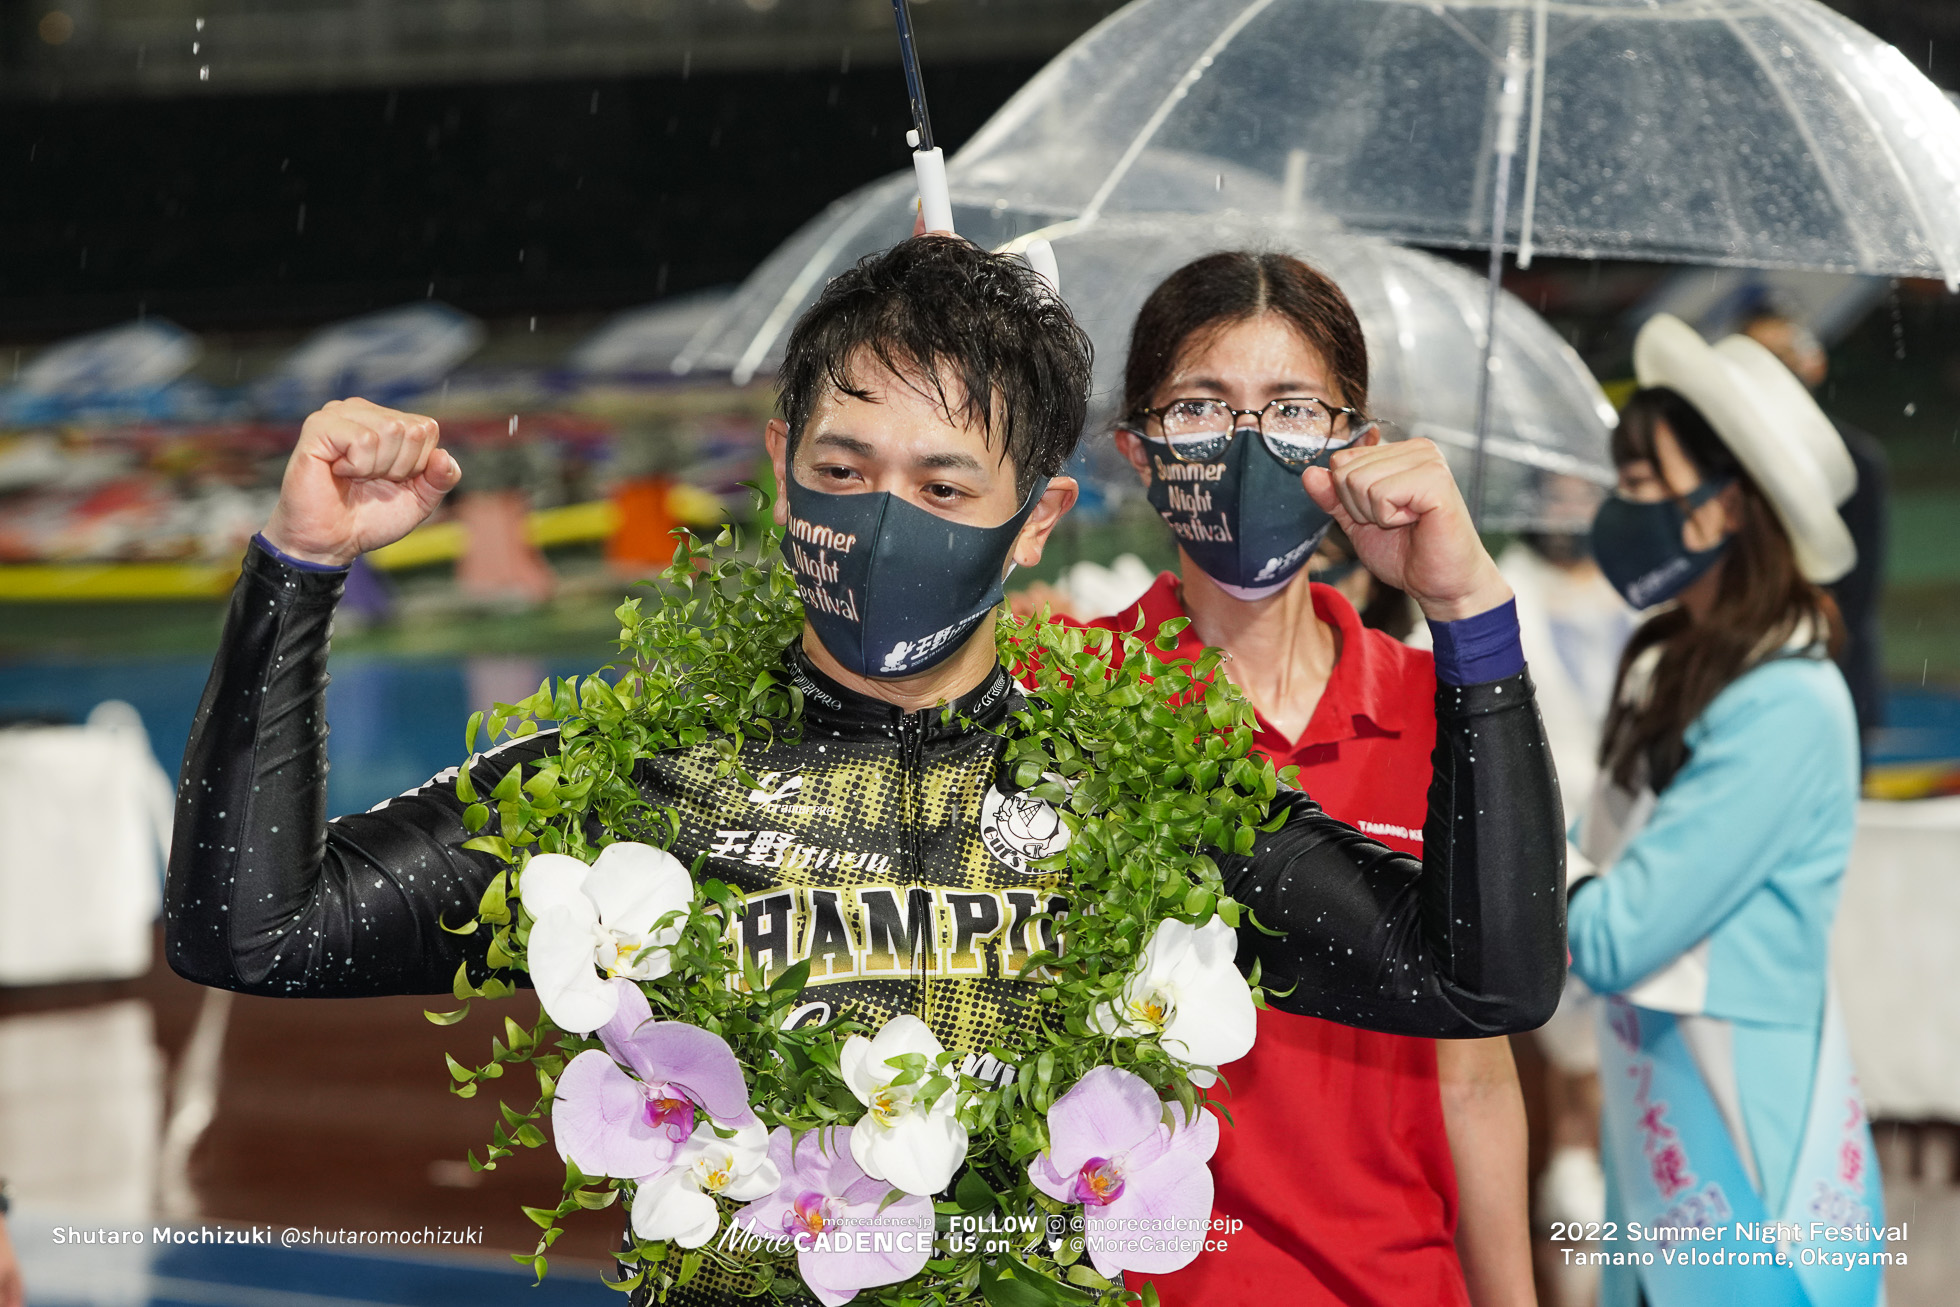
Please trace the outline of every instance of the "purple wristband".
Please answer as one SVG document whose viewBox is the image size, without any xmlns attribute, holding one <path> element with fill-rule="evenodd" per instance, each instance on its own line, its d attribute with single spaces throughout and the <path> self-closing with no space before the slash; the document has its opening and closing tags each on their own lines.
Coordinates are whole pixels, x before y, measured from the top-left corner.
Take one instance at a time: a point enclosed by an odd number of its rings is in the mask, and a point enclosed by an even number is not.
<svg viewBox="0 0 1960 1307">
<path fill-rule="evenodd" d="M 1515 598 L 1494 609 L 1458 621 L 1428 622 L 1433 640 L 1436 676 L 1440 683 L 1455 685 L 1483 684 L 1514 676 L 1525 667 Z"/>
<path fill-rule="evenodd" d="M 253 536 L 253 541 L 262 549 L 276 559 L 288 565 L 305 571 L 327 573 L 346 572 L 350 565 L 331 565 L 299 559 L 286 554 L 270 544 L 261 533 Z"/>
</svg>

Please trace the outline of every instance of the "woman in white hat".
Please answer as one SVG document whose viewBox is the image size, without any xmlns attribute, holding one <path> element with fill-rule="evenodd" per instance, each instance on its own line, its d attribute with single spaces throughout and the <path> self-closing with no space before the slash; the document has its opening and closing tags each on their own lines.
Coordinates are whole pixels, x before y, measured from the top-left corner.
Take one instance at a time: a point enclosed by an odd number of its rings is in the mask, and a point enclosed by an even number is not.
<svg viewBox="0 0 1960 1307">
<path fill-rule="evenodd" d="M 1878 1300 L 1882 1191 L 1828 977 L 1828 940 L 1854 827 L 1860 761 L 1851 697 L 1829 654 L 1842 636 L 1836 609 L 1821 587 L 1849 569 L 1856 553 L 1835 508 L 1852 490 L 1852 465 L 1836 432 L 1797 381 L 1754 341 L 1734 336 L 1712 347 L 1676 318 L 1659 317 L 1642 329 L 1634 355 L 1641 388 L 1626 405 L 1612 443 L 1621 482 L 1594 522 L 1594 548 L 1605 574 L 1636 608 L 1659 606 L 1629 642 L 1601 748 L 1601 777 L 1581 822 L 1568 913 L 1573 970 L 1602 995 L 1603 1158 L 1609 1186 L 1602 1307 L 1720 1302 L 1818 1307 Z"/>
</svg>

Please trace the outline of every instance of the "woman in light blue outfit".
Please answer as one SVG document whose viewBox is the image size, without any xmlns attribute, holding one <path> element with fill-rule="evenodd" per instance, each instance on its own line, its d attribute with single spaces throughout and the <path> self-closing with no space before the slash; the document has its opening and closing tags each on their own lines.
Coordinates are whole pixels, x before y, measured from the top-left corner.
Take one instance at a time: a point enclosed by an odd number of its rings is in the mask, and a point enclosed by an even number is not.
<svg viewBox="0 0 1960 1307">
<path fill-rule="evenodd" d="M 1600 782 L 1579 823 L 1568 928 L 1574 972 L 1602 995 L 1602 1151 L 1609 1191 L 1603 1307 L 1713 1303 L 1818 1307 L 1878 1302 L 1884 1245 L 1879 1177 L 1829 986 L 1828 940 L 1855 825 L 1860 756 L 1850 695 L 1830 656 L 1843 632 L 1822 585 L 1847 571 L 1856 553 L 1834 509 L 1852 489 L 1851 464 L 1835 431 L 1796 381 L 1755 342 L 1736 336 L 1712 348 L 1677 319 L 1656 318 L 1635 345 L 1640 384 L 1613 437 L 1620 492 L 1600 508 L 1593 545 L 1605 574 L 1636 608 L 1665 604 L 1630 640 L 1602 747 Z"/>
</svg>

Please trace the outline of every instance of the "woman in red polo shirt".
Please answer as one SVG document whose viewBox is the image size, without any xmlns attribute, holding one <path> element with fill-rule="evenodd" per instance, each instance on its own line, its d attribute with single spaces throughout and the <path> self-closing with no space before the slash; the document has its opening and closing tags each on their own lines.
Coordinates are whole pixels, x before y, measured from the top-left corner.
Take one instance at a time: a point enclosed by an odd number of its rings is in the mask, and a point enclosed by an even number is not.
<svg viewBox="0 0 1960 1307">
<path fill-rule="evenodd" d="M 1284 254 L 1219 253 L 1185 266 L 1150 295 L 1133 328 L 1117 442 L 1180 543 L 1180 576 L 1164 573 L 1134 609 L 1096 624 L 1125 630 L 1189 616 L 1178 653 L 1193 660 L 1209 644 L 1232 655 L 1225 670 L 1260 712 L 1259 747 L 1322 806 L 1385 844 L 1420 856 L 1435 730 L 1433 657 L 1364 627 L 1338 591 L 1307 581 L 1303 570 L 1331 520 L 1303 489 L 1302 471 L 1344 445 L 1380 439 L 1365 417 L 1368 365 L 1361 327 L 1341 290 L 1302 262 Z M 1516 1074 L 1506 1040 L 1432 1041 L 1376 1034 L 1309 1017 L 1262 1010 L 1252 1054 L 1228 1067 L 1218 1097 L 1234 1118 L 1214 1160 L 1216 1215 L 1245 1221 L 1224 1250 L 1154 1282 L 1165 1306 L 1286 1303 L 1400 1306 L 1472 1303 L 1482 1307 L 1534 1302 L 1526 1207 L 1526 1125 Z"/>
</svg>

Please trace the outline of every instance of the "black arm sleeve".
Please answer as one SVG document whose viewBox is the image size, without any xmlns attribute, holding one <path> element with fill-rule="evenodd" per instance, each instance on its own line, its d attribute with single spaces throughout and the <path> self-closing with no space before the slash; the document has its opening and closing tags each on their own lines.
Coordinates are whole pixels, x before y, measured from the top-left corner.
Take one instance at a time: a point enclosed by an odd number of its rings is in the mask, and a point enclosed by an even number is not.
<svg viewBox="0 0 1960 1307">
<path fill-rule="evenodd" d="M 232 597 L 221 645 L 196 716 L 181 773 L 165 900 L 166 955 L 174 970 L 194 982 L 251 993 L 335 997 L 448 991 L 460 962 L 480 981 L 489 930 L 456 936 L 439 926 L 468 922 L 499 863 L 489 855 L 468 851 L 452 770 L 370 812 L 325 822 L 327 764 L 325 702 L 330 626 L 343 575 L 305 571 L 280 562 L 253 544 Z M 471 778 L 484 795 L 513 763 L 533 761 L 555 748 L 555 731 L 526 738 L 474 761 Z"/>
<path fill-rule="evenodd" d="M 1328 816 L 1303 793 L 1282 794 L 1289 818 L 1277 831 L 1260 836 L 1250 856 L 1220 858 L 1227 890 L 1280 938 L 1245 924 L 1239 930 L 1241 967 L 1258 958 L 1272 1007 L 1390 1033 L 1426 1037 L 1482 1037 L 1531 1029 L 1547 1021 L 1559 1000 L 1566 960 L 1562 875 L 1565 841 L 1556 781 L 1527 672 L 1500 681 L 1465 687 L 1438 685 L 1436 738 L 1422 861 L 1379 844 Z"/>
</svg>

